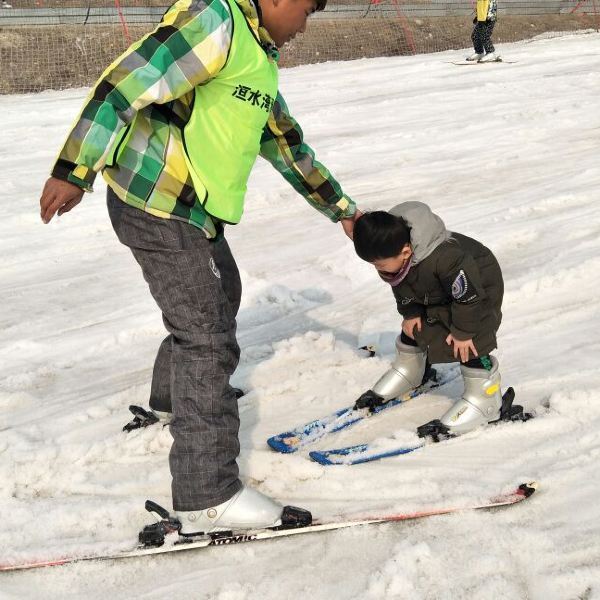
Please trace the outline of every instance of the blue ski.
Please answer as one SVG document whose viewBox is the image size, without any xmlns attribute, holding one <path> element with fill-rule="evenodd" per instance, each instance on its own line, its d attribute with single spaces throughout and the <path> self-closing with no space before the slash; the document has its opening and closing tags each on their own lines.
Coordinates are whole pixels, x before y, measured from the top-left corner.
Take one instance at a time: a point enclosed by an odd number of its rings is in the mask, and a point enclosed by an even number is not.
<svg viewBox="0 0 600 600">
<path fill-rule="evenodd" d="M 431 380 L 408 393 L 401 398 L 391 400 L 382 405 L 375 408 L 370 412 L 368 408 L 356 409 L 352 406 L 341 409 L 323 418 L 315 420 L 289 431 L 273 436 L 266 441 L 273 450 L 283 453 L 293 453 L 331 433 L 345 429 L 374 415 L 380 413 L 448 383 L 457 377 L 458 370 L 453 369 L 442 373 L 438 373 L 438 381 Z"/>
<path fill-rule="evenodd" d="M 396 448 L 383 449 L 378 451 L 376 449 L 376 445 L 372 443 L 361 444 L 338 449 L 317 451 L 313 451 L 309 453 L 311 459 L 323 465 L 354 465 L 378 460 L 389 457 L 410 453 L 425 446 L 428 442 L 422 442 L 412 446 L 406 446 L 402 445 Z"/>
<path fill-rule="evenodd" d="M 323 465 L 354 465 L 379 460 L 384 458 L 407 454 L 431 444 L 455 438 L 439 420 L 434 420 L 418 428 L 416 432 L 421 439 L 411 444 L 407 444 L 392 438 L 384 438 L 370 442 L 336 449 L 315 451 L 308 453 L 311 459 Z M 522 406 L 513 404 L 515 396 L 513 388 L 509 387 L 503 395 L 503 401 L 499 419 L 490 423 L 490 425 L 501 423 L 520 421 L 526 421 L 534 416 L 529 413 L 525 413 Z"/>
</svg>

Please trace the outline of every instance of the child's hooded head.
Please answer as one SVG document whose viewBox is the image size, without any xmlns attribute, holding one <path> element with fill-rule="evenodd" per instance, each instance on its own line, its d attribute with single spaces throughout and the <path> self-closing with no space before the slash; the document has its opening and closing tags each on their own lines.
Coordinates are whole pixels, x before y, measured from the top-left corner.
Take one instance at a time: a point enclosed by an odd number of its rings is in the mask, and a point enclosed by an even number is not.
<svg viewBox="0 0 600 600">
<path fill-rule="evenodd" d="M 354 226 L 353 239 L 355 250 L 359 257 L 367 262 L 372 263 L 378 270 L 383 272 L 394 273 L 403 268 L 412 253 L 410 245 L 410 230 L 403 218 L 395 216 L 385 211 L 375 211 L 366 213 L 358 219 Z"/>
</svg>

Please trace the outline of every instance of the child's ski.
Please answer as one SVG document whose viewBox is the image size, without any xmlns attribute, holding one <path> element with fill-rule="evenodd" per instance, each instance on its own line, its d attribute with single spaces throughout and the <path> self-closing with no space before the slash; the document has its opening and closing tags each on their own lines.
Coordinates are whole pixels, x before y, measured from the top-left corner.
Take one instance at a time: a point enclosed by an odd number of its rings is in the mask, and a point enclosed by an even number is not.
<svg viewBox="0 0 600 600">
<path fill-rule="evenodd" d="M 385 439 L 383 443 L 375 441 L 375 442 L 360 444 L 336 449 L 316 451 L 311 451 L 309 455 L 311 459 L 323 465 L 354 465 L 379 460 L 384 458 L 396 456 L 410 453 L 423 447 L 429 443 L 425 441 L 415 442 L 415 446 L 399 445 L 395 447 L 393 440 Z"/>
<path fill-rule="evenodd" d="M 392 400 L 372 409 L 356 409 L 352 406 L 341 409 L 325 417 L 313 421 L 289 431 L 273 436 L 266 441 L 273 450 L 283 453 L 292 453 L 322 438 L 326 435 L 345 429 L 360 422 L 366 418 L 373 416 L 421 395 L 448 383 L 456 378 L 458 374 L 457 370 L 453 369 L 436 375 L 437 378 L 429 381 L 408 393 L 401 398 Z"/>
<path fill-rule="evenodd" d="M 418 428 L 417 434 L 423 439 L 411 445 L 407 445 L 392 438 L 385 438 L 366 443 L 336 449 L 313 451 L 309 453 L 311 459 L 323 465 L 352 465 L 370 462 L 390 457 L 407 454 L 431 444 L 454 438 L 440 420 L 435 420 Z M 526 421 L 532 418 L 532 414 L 524 412 L 522 406 L 513 404 L 514 396 L 514 389 L 510 386 L 503 396 L 503 404 L 499 419 L 489 424 L 513 421 Z"/>
<path fill-rule="evenodd" d="M 298 525 L 287 528 L 265 529 L 250 531 L 222 532 L 183 541 L 178 533 L 179 522 L 162 509 L 166 514 L 162 521 L 147 527 L 140 534 L 140 544 L 135 548 L 118 553 L 77 556 L 66 556 L 49 559 L 39 558 L 18 562 L 0 562 L 0 571 L 12 571 L 68 564 L 81 561 L 98 560 L 113 560 L 139 557 L 170 552 L 199 549 L 214 546 L 229 545 L 308 533 L 339 529 L 362 525 L 379 524 L 398 521 L 412 520 L 470 510 L 487 509 L 519 503 L 533 494 L 537 488 L 536 482 L 522 484 L 513 490 L 483 502 L 473 502 L 467 505 L 428 509 L 412 513 L 399 513 L 346 517 L 326 522 L 312 521 L 305 525 Z M 153 512 L 158 506 L 151 502 L 147 502 L 147 509 Z"/>
</svg>

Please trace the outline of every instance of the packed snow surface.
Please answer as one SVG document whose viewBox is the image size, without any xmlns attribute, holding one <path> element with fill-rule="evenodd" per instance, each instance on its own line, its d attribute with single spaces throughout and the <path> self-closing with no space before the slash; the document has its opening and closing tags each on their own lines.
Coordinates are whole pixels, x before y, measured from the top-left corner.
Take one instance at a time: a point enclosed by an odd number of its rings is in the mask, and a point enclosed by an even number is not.
<svg viewBox="0 0 600 600">
<path fill-rule="evenodd" d="M 242 272 L 245 294 L 238 320 L 242 360 L 232 382 L 249 392 L 241 399 L 241 474 L 246 481 L 283 502 L 310 508 L 316 517 L 413 510 L 471 503 L 510 489 L 522 481 L 539 480 L 540 492 L 519 506 L 237 546 L 109 563 L 90 562 L 0 576 L 0 598 L 178 598 L 231 600 L 262 599 L 600 599 L 600 293 L 600 35 L 592 32 L 507 45 L 499 51 L 514 63 L 454 67 L 466 51 L 305 66 L 282 72 L 281 88 L 317 154 L 362 208 L 388 208 L 403 200 L 424 200 L 454 230 L 475 237 L 494 250 L 504 270 L 506 289 L 498 352 L 504 384 L 515 386 L 518 402 L 538 415 L 534 421 L 498 426 L 414 453 L 360 466 L 322 467 L 308 460 L 306 452 L 281 456 L 265 446 L 267 437 L 351 403 L 387 369 L 401 324 L 391 292 L 370 266 L 358 260 L 342 230 L 313 211 L 270 166 L 259 160 L 251 180 L 243 223 L 226 232 Z M 129 404 L 147 404 L 153 358 L 164 333 L 160 315 L 129 251 L 118 243 L 107 218 L 102 179 L 79 207 L 44 227 L 38 217 L 38 201 L 43 182 L 87 90 L 0 97 L 1 148 L 0 312 L 0 562 L 129 548 L 149 518 L 143 507 L 146 497 L 170 507 L 169 431 L 158 426 L 124 434 Z M 411 428 L 438 416 L 461 391 L 460 381 L 314 445 L 323 449 L 374 439 L 412 440 Z M 379 355 L 369 360 L 355 351 L 362 343 L 376 343 Z"/>
</svg>

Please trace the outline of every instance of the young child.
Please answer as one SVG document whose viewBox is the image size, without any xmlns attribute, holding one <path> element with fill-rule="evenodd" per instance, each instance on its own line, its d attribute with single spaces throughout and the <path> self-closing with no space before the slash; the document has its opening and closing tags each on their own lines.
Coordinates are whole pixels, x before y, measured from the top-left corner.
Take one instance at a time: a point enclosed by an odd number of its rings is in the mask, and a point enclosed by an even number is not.
<svg viewBox="0 0 600 600">
<path fill-rule="evenodd" d="M 474 26 L 472 34 L 472 38 L 474 49 L 474 54 L 466 58 L 467 61 L 488 62 L 499 60 L 499 57 L 496 55 L 494 46 L 491 37 L 496 23 L 497 15 L 497 0 L 477 0 L 476 7 L 476 16 L 473 20 Z"/>
<path fill-rule="evenodd" d="M 397 356 L 390 370 L 379 379 L 373 388 L 361 396 L 356 404 L 357 408 L 372 407 L 403 395 L 429 378 L 429 363 L 446 363 L 459 361 L 464 383 L 464 395 L 441 418 L 419 428 L 419 435 L 458 435 L 500 419 L 505 411 L 511 414 L 511 406 L 503 407 L 498 360 L 489 353 L 497 347 L 496 333 L 501 323 L 501 307 L 503 295 L 503 279 L 500 267 L 492 252 L 475 239 L 447 230 L 442 220 L 423 203 L 413 201 L 400 204 L 388 212 L 377 211 L 364 214 L 354 225 L 354 249 L 362 259 L 374 265 L 382 279 L 391 285 L 403 321 L 401 334 L 396 341 Z"/>
</svg>

